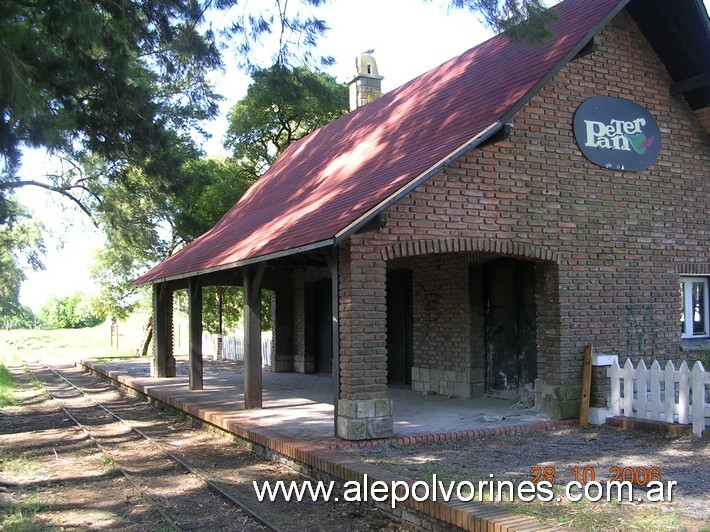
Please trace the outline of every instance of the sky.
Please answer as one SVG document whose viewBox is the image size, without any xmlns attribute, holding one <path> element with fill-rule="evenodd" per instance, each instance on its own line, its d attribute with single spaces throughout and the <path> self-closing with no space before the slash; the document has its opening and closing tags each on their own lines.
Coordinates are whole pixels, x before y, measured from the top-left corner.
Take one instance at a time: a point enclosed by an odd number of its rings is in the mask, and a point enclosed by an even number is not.
<svg viewBox="0 0 710 532">
<path fill-rule="evenodd" d="M 383 91 L 387 92 L 489 38 L 492 34 L 482 26 L 477 15 L 461 10 L 447 11 L 446 0 L 332 0 L 313 12 L 328 23 L 330 29 L 319 45 L 319 50 L 334 57 L 336 64 L 325 70 L 343 83 L 353 78 L 356 57 L 366 50 L 373 49 L 379 72 L 384 78 L 382 83 Z M 21 302 L 35 310 L 51 296 L 64 296 L 76 291 L 91 292 L 95 289 L 88 275 L 94 254 L 103 244 L 102 236 L 91 224 L 86 216 L 54 194 L 26 187 L 18 193 L 20 200 L 52 229 L 46 239 L 48 249 L 44 271 L 29 272 L 21 291 Z M 228 110 L 245 95 L 250 79 L 236 67 L 236 63 L 226 55 L 227 71 L 214 76 L 213 81 L 217 89 L 225 98 L 221 105 L 221 116 L 205 126 L 212 137 L 202 145 L 209 156 L 227 155 L 222 146 L 222 137 L 226 129 Z M 25 154 L 21 175 L 27 179 L 34 179 L 53 169 L 43 152 L 29 151 Z M 211 21 L 216 28 L 226 20 L 217 18 Z M 273 4 L 273 0 L 250 0 L 260 2 Z M 557 0 L 547 0 L 548 5 L 556 4 Z M 710 0 L 704 0 L 707 9 Z"/>
<path fill-rule="evenodd" d="M 444 0 L 333 0 L 313 13 L 327 21 L 330 28 L 318 48 L 336 59 L 336 64 L 326 70 L 339 81 L 348 82 L 354 75 L 355 58 L 363 51 L 373 49 L 380 74 L 384 76 L 383 91 L 388 91 L 476 45 L 491 35 L 479 22 L 478 17 L 464 11 L 447 12 Z M 25 187 L 18 192 L 19 200 L 51 229 L 46 238 L 47 248 L 44 271 L 27 271 L 27 279 L 22 286 L 20 297 L 22 303 L 36 310 L 52 296 L 61 297 L 77 291 L 92 292 L 96 289 L 90 279 L 90 267 L 95 253 L 104 240 L 85 215 L 57 195 L 30 187 Z M 213 78 L 217 90 L 225 97 L 219 118 L 206 125 L 206 129 L 213 137 L 202 146 L 209 155 L 216 156 L 227 155 L 222 146 L 222 137 L 226 129 L 228 110 L 245 95 L 250 78 L 236 67 L 236 63 L 226 56 L 227 70 Z M 27 150 L 23 158 L 23 166 L 20 173 L 25 179 L 34 179 L 55 169 L 41 150 Z M 224 21 L 214 19 L 213 24 L 217 26 Z"/>
</svg>

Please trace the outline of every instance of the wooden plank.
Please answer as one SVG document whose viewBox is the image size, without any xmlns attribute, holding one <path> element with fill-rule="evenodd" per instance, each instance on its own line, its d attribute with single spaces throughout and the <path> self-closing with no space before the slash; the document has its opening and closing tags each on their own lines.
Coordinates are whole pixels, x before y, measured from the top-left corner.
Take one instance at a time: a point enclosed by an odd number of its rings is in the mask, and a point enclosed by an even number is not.
<svg viewBox="0 0 710 532">
<path fill-rule="evenodd" d="M 582 427 L 588 427 L 588 419 L 590 402 L 590 398 L 592 374 L 592 363 L 593 347 L 591 344 L 586 347 L 583 362 L 583 370 L 582 389 L 580 415 L 579 422 Z"/>
<path fill-rule="evenodd" d="M 613 415 L 617 416 L 621 415 L 620 392 L 620 368 L 617 360 L 613 360 L 612 364 L 608 371 L 608 374 L 610 378 L 611 387 L 610 398 L 611 396 L 610 409 Z"/>
<path fill-rule="evenodd" d="M 665 367 L 664 375 L 665 397 L 664 395 L 665 417 L 665 421 L 671 424 L 674 420 L 675 404 L 675 369 L 672 361 L 668 360 Z"/>
<path fill-rule="evenodd" d="M 697 438 L 702 438 L 705 425 L 705 372 L 701 362 L 697 361 L 694 366 L 692 372 L 692 413 L 693 433 Z"/>
<path fill-rule="evenodd" d="M 686 361 L 683 361 L 678 371 L 679 375 L 679 384 L 678 419 L 679 423 L 685 424 L 688 423 L 689 406 L 690 398 L 690 370 Z"/>
<path fill-rule="evenodd" d="M 661 397 L 660 387 L 661 379 L 661 367 L 657 360 L 654 360 L 651 367 L 650 374 L 650 383 L 651 403 L 650 408 L 652 420 L 657 421 L 661 420 L 661 413 L 663 409 L 663 403 Z"/>
<path fill-rule="evenodd" d="M 636 417 L 644 419 L 648 418 L 647 414 L 648 408 L 648 393 L 647 395 L 648 389 L 647 384 L 649 376 L 647 368 L 642 358 L 638 364 L 636 370 L 636 382 L 637 404 Z"/>
<path fill-rule="evenodd" d="M 625 363 L 621 373 L 624 380 L 624 397 L 622 402 L 623 410 L 623 415 L 629 417 L 634 417 L 633 404 L 633 388 L 635 373 L 633 365 L 630 358 L 628 358 Z"/>
</svg>

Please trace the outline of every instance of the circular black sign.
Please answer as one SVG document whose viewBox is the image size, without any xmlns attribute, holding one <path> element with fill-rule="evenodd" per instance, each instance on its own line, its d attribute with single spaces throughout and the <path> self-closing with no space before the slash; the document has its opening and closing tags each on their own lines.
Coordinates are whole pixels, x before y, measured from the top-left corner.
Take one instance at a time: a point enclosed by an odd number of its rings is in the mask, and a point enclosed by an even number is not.
<svg viewBox="0 0 710 532">
<path fill-rule="evenodd" d="M 594 97 L 584 102 L 577 110 L 574 120 L 574 132 L 577 143 L 584 155 L 593 163 L 606 168 L 629 171 L 643 170 L 651 166 L 657 159 L 661 144 L 661 134 L 657 122 L 647 110 L 634 102 L 622 99 L 606 97 Z"/>
</svg>

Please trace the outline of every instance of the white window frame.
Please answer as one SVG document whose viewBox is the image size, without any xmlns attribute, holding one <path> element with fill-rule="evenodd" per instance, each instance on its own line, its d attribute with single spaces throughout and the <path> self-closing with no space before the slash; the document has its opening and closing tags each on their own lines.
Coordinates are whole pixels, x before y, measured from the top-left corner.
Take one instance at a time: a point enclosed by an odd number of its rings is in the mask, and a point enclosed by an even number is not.
<svg viewBox="0 0 710 532">
<path fill-rule="evenodd" d="M 685 289 L 682 293 L 683 314 L 686 317 L 681 337 L 684 339 L 689 339 L 706 338 L 710 337 L 710 295 L 708 277 L 702 276 L 685 276 L 680 278 L 680 283 L 685 283 Z M 701 335 L 694 334 L 692 329 L 694 321 L 693 319 L 687 319 L 688 316 L 692 316 L 692 294 L 691 289 L 692 283 L 698 283 L 702 283 L 704 288 L 705 314 L 704 333 Z M 684 285 L 680 284 L 681 288 Z"/>
</svg>

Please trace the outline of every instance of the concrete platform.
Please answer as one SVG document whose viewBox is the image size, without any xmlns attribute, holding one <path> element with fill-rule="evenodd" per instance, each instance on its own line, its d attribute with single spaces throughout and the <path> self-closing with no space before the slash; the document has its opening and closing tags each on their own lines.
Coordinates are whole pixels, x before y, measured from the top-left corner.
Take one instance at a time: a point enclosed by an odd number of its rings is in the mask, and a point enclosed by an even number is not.
<svg viewBox="0 0 710 532">
<path fill-rule="evenodd" d="M 244 411 L 242 374 L 234 374 L 234 367 L 223 363 L 205 363 L 204 390 L 189 391 L 186 362 L 178 359 L 176 378 L 158 379 L 149 377 L 150 363 L 144 359 L 129 359 L 119 361 L 84 361 L 80 363 L 88 370 L 178 409 L 233 434 L 267 455 L 281 455 L 309 476 L 342 482 L 355 481 L 370 486 L 378 480 L 388 483 L 405 481 L 411 485 L 415 480 L 396 476 L 391 472 L 372 464 L 365 464 L 340 449 L 350 446 L 369 446 L 387 443 L 406 445 L 425 442 L 463 440 L 550 429 L 575 423 L 571 421 L 551 421 L 529 410 L 517 408 L 513 402 L 486 398 L 466 400 L 424 395 L 404 388 L 391 387 L 387 393 L 394 402 L 395 436 L 386 440 L 346 442 L 333 436 L 333 389 L 331 376 L 263 372 L 263 409 Z M 466 530 L 555 530 L 536 521 L 481 502 L 453 500 L 448 502 L 427 500 L 422 502 L 409 498 L 393 509 L 387 501 L 377 506 L 424 529 L 455 527 Z"/>
<path fill-rule="evenodd" d="M 171 403 L 176 401 L 187 403 L 199 409 L 230 416 L 232 420 L 240 420 L 255 428 L 267 429 L 291 438 L 335 445 L 346 443 L 334 437 L 333 407 L 334 399 L 332 378 L 326 374 L 279 373 L 263 372 L 263 408 L 258 410 L 243 410 L 243 375 L 227 372 L 228 365 L 217 373 L 210 372 L 210 367 L 205 365 L 204 390 L 190 392 L 186 361 L 178 359 L 178 377 L 166 379 L 150 378 L 150 363 L 144 359 L 128 359 L 120 361 L 87 363 L 109 376 L 150 395 Z M 443 433 L 465 433 L 483 429 L 500 428 L 547 421 L 546 417 L 521 407 L 512 401 L 485 397 L 467 400 L 436 395 L 427 395 L 402 387 L 391 386 L 387 394 L 394 404 L 394 431 L 396 437 Z"/>
</svg>

